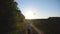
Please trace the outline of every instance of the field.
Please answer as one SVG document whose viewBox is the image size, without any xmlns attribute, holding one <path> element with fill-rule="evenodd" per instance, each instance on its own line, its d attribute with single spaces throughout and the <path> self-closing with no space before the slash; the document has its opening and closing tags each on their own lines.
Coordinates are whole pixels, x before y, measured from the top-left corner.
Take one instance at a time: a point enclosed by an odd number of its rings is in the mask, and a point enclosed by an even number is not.
<svg viewBox="0 0 60 34">
<path fill-rule="evenodd" d="M 60 17 L 51 17 L 47 19 L 33 19 L 31 20 L 34 25 L 41 31 L 44 33 L 42 34 L 56 34 L 60 33 Z"/>
</svg>

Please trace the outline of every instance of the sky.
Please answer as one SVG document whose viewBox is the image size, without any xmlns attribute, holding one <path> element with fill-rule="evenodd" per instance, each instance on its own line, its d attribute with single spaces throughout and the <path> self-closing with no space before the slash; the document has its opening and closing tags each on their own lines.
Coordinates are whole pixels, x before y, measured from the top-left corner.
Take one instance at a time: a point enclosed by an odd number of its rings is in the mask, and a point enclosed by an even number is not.
<svg viewBox="0 0 60 34">
<path fill-rule="evenodd" d="M 21 11 L 24 16 L 28 11 L 29 11 L 33 12 L 34 16 L 33 19 L 35 19 L 45 18 L 52 17 L 60 17 L 60 0 L 14 0 L 19 4 L 17 5 L 18 7 Z"/>
</svg>

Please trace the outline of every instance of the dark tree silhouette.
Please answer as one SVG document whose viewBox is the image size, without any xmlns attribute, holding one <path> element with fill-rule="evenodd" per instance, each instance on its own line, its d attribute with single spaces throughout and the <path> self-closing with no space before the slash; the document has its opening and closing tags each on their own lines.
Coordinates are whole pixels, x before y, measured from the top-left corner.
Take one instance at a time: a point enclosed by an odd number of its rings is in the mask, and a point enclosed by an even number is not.
<svg viewBox="0 0 60 34">
<path fill-rule="evenodd" d="M 0 34 L 8 34 L 8 32 L 11 32 L 16 30 L 17 29 L 16 26 L 17 28 L 16 24 L 19 20 L 20 23 L 22 21 L 23 23 L 24 17 L 21 12 L 22 11 L 18 10 L 17 3 L 13 0 L 0 0 Z M 18 19 L 17 20 L 17 18 L 18 18 Z"/>
</svg>

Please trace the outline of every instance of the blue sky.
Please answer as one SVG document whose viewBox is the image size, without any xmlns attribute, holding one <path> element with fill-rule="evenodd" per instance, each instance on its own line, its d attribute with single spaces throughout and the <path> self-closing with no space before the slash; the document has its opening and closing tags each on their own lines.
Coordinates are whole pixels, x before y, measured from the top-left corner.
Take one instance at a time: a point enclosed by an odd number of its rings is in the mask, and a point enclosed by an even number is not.
<svg viewBox="0 0 60 34">
<path fill-rule="evenodd" d="M 36 14 L 34 19 L 37 18 L 41 18 L 54 17 L 60 17 L 60 0 L 15 0 L 18 4 L 18 8 L 23 12 L 21 13 L 25 14 L 27 10 L 30 10 Z M 36 18 L 36 16 L 37 16 L 37 17 Z"/>
</svg>

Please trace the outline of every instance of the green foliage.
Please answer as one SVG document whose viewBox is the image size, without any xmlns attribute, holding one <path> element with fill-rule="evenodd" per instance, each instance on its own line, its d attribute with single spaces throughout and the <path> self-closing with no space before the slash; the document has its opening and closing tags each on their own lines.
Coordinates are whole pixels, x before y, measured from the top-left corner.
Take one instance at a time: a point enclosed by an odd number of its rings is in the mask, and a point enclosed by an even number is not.
<svg viewBox="0 0 60 34">
<path fill-rule="evenodd" d="M 8 32 L 14 32 L 15 30 L 15 32 L 20 28 L 16 25 L 22 23 L 23 23 L 24 19 L 24 17 L 20 10 L 18 10 L 17 3 L 13 0 L 0 0 L 0 32 L 1 30 L 0 34 L 8 34 Z"/>
</svg>

